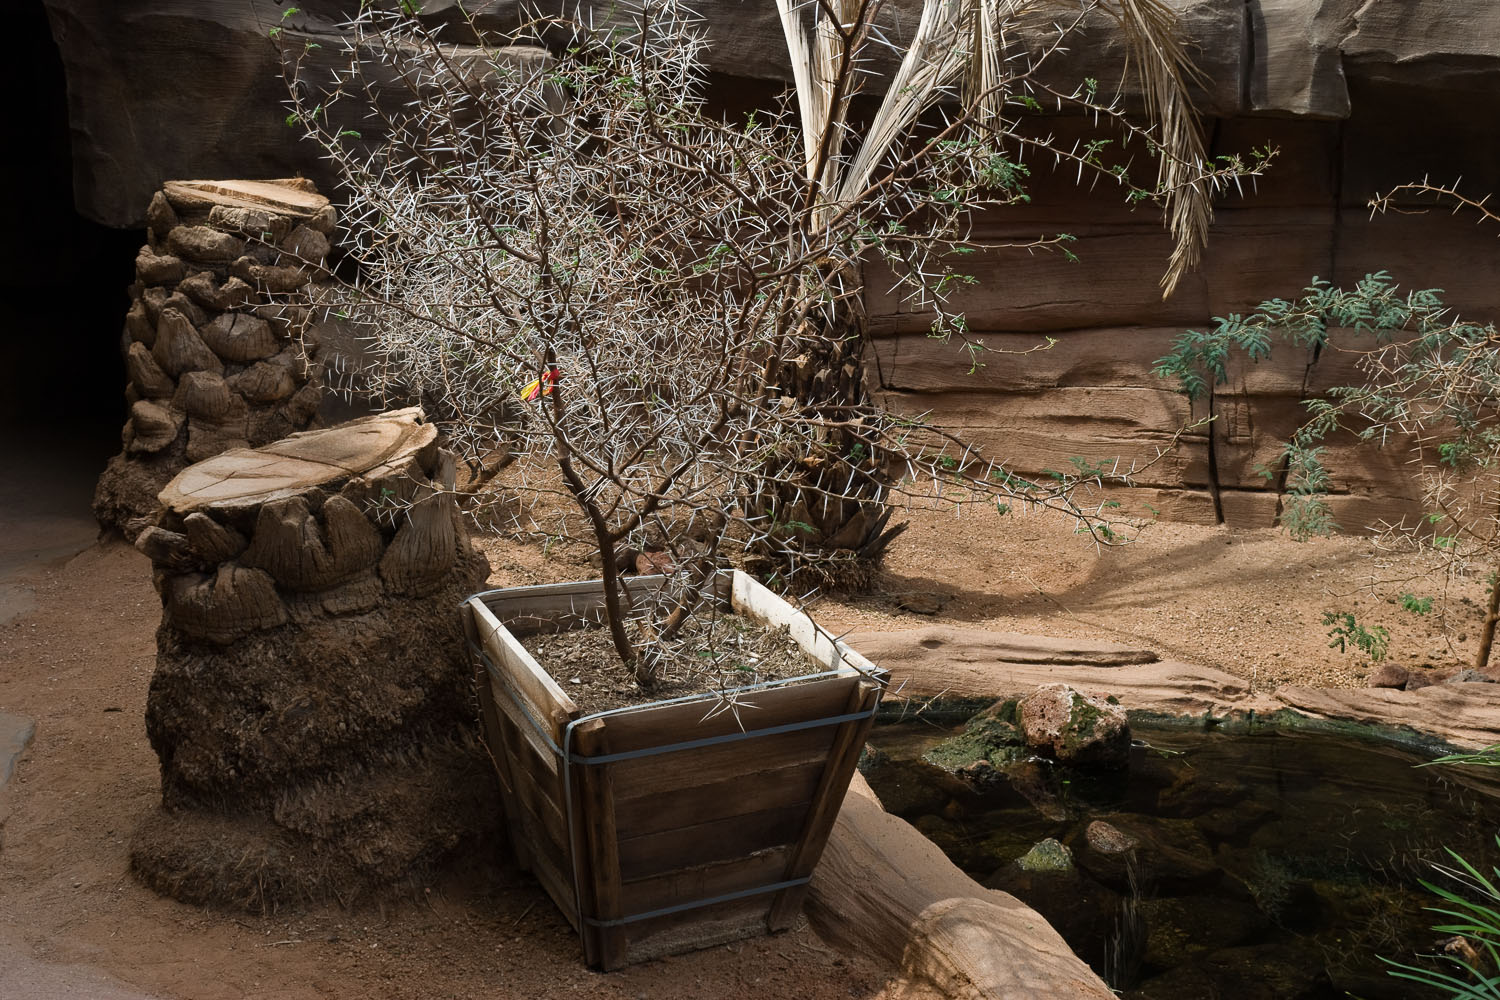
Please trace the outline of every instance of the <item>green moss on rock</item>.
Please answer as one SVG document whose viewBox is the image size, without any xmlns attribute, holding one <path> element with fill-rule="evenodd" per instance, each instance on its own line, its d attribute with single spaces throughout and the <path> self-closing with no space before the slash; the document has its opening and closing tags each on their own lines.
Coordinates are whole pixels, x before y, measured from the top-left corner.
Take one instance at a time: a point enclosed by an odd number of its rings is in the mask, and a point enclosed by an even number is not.
<svg viewBox="0 0 1500 1000">
<path fill-rule="evenodd" d="M 1074 870 L 1073 855 L 1069 848 L 1054 838 L 1047 838 L 1037 843 L 1024 855 L 1017 860 L 1016 865 L 1025 872 L 1068 872 Z"/>
<path fill-rule="evenodd" d="M 971 719 L 963 732 L 928 749 L 922 757 L 926 762 L 954 774 L 982 760 L 996 766 L 1012 762 L 1025 754 L 1024 740 L 1015 724 L 987 711 Z M 1010 701 L 1010 715 L 1014 719 L 1014 702 Z"/>
</svg>

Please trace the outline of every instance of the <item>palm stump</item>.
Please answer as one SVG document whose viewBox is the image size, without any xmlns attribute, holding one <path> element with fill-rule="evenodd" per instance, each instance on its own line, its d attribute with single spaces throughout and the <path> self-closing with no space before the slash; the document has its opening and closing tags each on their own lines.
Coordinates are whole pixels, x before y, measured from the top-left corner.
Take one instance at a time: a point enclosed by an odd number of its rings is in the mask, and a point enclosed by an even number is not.
<svg viewBox="0 0 1500 1000">
<path fill-rule="evenodd" d="M 306 179 L 275 181 L 168 181 L 148 209 L 148 242 L 139 252 L 122 344 L 127 372 L 126 402 L 129 414 L 122 433 L 123 448 L 101 476 L 94 500 L 95 515 L 103 528 L 122 531 L 131 541 L 155 512 L 157 492 L 184 467 L 232 448 L 260 446 L 312 425 L 322 397 L 317 345 L 308 333 L 312 283 L 321 278 L 334 224 L 334 210 Z"/>
<path fill-rule="evenodd" d="M 137 828 L 132 847 L 132 868 L 152 888 L 185 901 L 221 903 L 263 911 L 291 904 L 352 897 L 419 878 L 461 845 L 489 832 L 499 812 L 488 762 L 474 737 L 476 712 L 457 607 L 488 575 L 486 559 L 472 547 L 452 494 L 453 458 L 438 448 L 436 429 L 413 408 L 298 434 L 258 450 L 236 449 L 187 468 L 161 491 L 162 515 L 135 542 L 151 559 L 164 610 L 146 712 L 147 733 L 161 764 L 162 805 Z"/>
</svg>

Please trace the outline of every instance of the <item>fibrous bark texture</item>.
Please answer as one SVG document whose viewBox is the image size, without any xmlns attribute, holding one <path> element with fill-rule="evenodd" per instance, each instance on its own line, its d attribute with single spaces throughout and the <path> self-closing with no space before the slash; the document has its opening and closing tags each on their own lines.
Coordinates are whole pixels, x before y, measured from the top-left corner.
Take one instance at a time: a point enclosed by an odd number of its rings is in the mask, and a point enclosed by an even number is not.
<svg viewBox="0 0 1500 1000">
<path fill-rule="evenodd" d="M 322 274 L 335 217 L 330 204 L 306 181 L 170 181 L 152 197 L 147 214 L 148 243 L 140 249 L 122 343 L 126 361 L 129 416 L 123 431 L 123 452 L 111 459 L 96 488 L 94 511 L 102 527 L 133 538 L 157 510 L 157 492 L 184 467 L 232 448 L 261 446 L 312 424 L 322 397 L 318 345 L 309 330 L 310 298 L 304 289 Z"/>
<path fill-rule="evenodd" d="M 451 465 L 418 410 L 405 410 L 292 436 L 262 450 L 232 450 L 181 472 L 160 495 L 165 511 L 136 540 L 152 560 L 164 608 L 145 724 L 161 763 L 163 803 L 136 832 L 131 864 L 145 883 L 176 898 L 264 910 L 334 897 L 347 902 L 359 894 L 410 882 L 492 829 L 499 814 L 487 762 L 474 734 L 476 713 L 457 607 L 487 577 L 488 565 L 472 545 L 451 492 Z"/>
</svg>

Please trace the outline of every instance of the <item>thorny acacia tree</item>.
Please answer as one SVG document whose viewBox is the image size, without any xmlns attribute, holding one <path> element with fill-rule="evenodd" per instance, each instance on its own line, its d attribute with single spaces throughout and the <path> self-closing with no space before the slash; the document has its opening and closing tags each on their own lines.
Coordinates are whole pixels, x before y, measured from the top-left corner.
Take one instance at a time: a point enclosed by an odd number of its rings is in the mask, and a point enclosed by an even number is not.
<svg viewBox="0 0 1500 1000">
<path fill-rule="evenodd" d="M 1463 572 L 1477 564 L 1492 570 L 1488 602 L 1473 663 L 1475 670 L 1487 667 L 1500 617 L 1500 430 L 1500 333 L 1493 323 L 1464 322 L 1444 307 L 1436 289 L 1402 293 L 1383 271 L 1366 277 L 1351 289 L 1339 289 L 1316 279 L 1298 301 L 1268 300 L 1249 315 L 1222 317 L 1212 331 L 1186 333 L 1156 368 L 1159 376 L 1177 379 L 1184 392 L 1195 397 L 1206 391 L 1210 380 L 1223 384 L 1230 353 L 1242 350 L 1253 362 L 1268 357 L 1276 338 L 1314 351 L 1351 350 L 1364 382 L 1330 389 L 1326 397 L 1305 401 L 1310 417 L 1286 445 L 1278 468 L 1264 470 L 1268 478 L 1285 476 L 1287 500 L 1281 519 L 1293 537 L 1303 539 L 1337 529 L 1326 498 L 1335 486 L 1324 460 L 1327 439 L 1343 431 L 1371 447 L 1401 450 L 1420 493 L 1423 516 L 1370 526 L 1385 543 L 1434 550 L 1448 572 Z M 1500 222 L 1487 205 L 1426 181 L 1404 186 L 1371 201 L 1373 211 L 1393 209 L 1397 194 L 1428 194 L 1478 212 L 1489 221 Z M 1347 334 L 1336 343 L 1329 331 Z"/>
<path fill-rule="evenodd" d="M 864 388 L 859 356 L 861 265 L 881 258 L 934 313 L 936 334 L 963 336 L 962 319 L 945 310 L 963 255 L 985 247 L 968 233 L 973 212 L 1023 199 L 1027 149 L 1113 180 L 1133 200 L 1162 198 L 1177 246 L 1164 284 L 1169 288 L 1195 260 L 1207 225 L 1209 192 L 1255 168 L 1203 162 L 1182 85 L 1186 65 L 1158 0 L 1026 4 L 986 0 L 926 0 L 917 32 L 868 124 L 847 124 L 866 73 L 866 47 L 882 43 L 875 0 L 780 4 L 797 78 L 793 102 L 730 119 L 706 107 L 700 26 L 675 0 L 661 0 L 596 25 L 586 17 L 536 17 L 498 36 L 472 11 L 445 27 L 415 15 L 408 4 L 367 3 L 343 31 L 348 44 L 331 73 L 316 71 L 286 34 L 292 114 L 337 166 L 349 201 L 343 216 L 363 279 L 347 308 L 370 329 L 376 361 L 364 375 L 378 394 L 421 397 L 448 425 L 450 439 L 474 462 L 498 448 L 553 461 L 528 464 L 527 490 L 567 496 L 602 557 L 609 628 L 620 655 L 646 684 L 658 669 L 654 651 L 689 613 L 727 543 L 833 561 L 875 557 L 888 537 L 892 496 L 931 486 L 957 502 L 1041 505 L 1073 511 L 1090 531 L 1108 537 L 1109 521 L 1072 503 L 1079 475 L 1038 483 L 1014 478 L 948 433 L 878 411 Z M 1135 126 L 1091 81 L 1060 91 L 1041 74 L 1071 30 L 1103 12 L 1118 18 L 1135 49 L 1154 126 Z M 1157 180 L 1143 187 L 1103 155 L 1105 141 L 1063 150 L 1021 129 L 1016 115 L 1045 100 L 1070 103 L 1115 124 L 1156 162 Z M 623 547 L 652 540 L 666 548 L 680 583 L 636 639 L 627 634 L 616 556 Z M 1068 12 L 1039 47 L 1009 49 L 1007 36 L 1038 10 Z M 1029 249 L 1054 249 L 1062 237 L 1040 240 Z"/>
</svg>

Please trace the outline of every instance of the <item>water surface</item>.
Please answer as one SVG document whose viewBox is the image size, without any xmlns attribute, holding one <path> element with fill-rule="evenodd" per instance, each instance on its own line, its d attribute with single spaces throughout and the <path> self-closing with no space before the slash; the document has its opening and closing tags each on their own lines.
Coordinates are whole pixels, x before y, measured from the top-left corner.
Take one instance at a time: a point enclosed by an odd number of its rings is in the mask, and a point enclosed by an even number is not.
<svg viewBox="0 0 1500 1000">
<path fill-rule="evenodd" d="M 1415 767 L 1423 758 L 1395 746 L 1306 733 L 1229 734 L 1179 730 L 1139 731 L 1128 771 L 1087 774 L 1031 760 L 976 786 L 922 762 L 921 752 L 952 733 L 923 723 L 880 726 L 869 741 L 880 751 L 865 775 L 890 810 L 913 822 L 974 879 L 1015 894 L 1040 911 L 1111 985 L 1133 1000 L 1318 1000 L 1354 996 L 1372 1000 L 1403 1000 L 1422 995 L 1419 986 L 1389 977 L 1380 956 L 1407 962 L 1434 951 L 1445 936 L 1429 929 L 1439 918 L 1423 909 L 1437 902 L 1418 885 L 1451 846 L 1485 871 L 1500 861 L 1500 786 L 1489 768 Z M 1073 871 L 1024 871 L 1015 862 L 1049 836 L 1070 847 Z M 1101 820 L 1140 844 L 1124 855 L 1093 849 L 1086 830 Z"/>
</svg>

